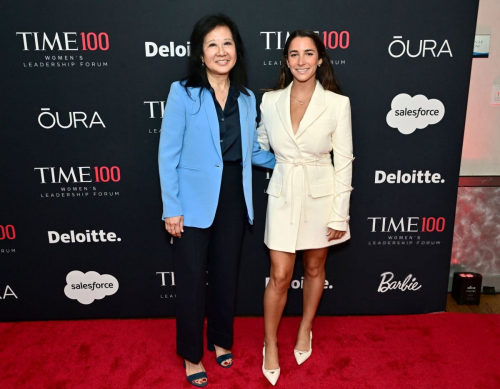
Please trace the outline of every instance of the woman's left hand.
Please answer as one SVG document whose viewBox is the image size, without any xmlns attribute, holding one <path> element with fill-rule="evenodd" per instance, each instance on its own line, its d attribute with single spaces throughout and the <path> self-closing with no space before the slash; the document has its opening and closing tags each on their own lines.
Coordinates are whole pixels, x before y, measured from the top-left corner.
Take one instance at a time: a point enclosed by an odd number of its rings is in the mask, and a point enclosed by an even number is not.
<svg viewBox="0 0 500 389">
<path fill-rule="evenodd" d="M 332 229 L 328 227 L 328 231 L 326 235 L 328 236 L 328 241 L 329 241 L 342 238 L 346 233 L 346 231 L 341 231 Z"/>
</svg>

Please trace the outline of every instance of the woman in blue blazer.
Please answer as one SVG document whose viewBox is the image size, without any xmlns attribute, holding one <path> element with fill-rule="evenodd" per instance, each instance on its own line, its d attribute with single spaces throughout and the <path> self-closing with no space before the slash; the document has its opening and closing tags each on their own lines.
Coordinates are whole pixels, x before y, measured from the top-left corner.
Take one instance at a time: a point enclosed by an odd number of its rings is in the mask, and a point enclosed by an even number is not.
<svg viewBox="0 0 500 389">
<path fill-rule="evenodd" d="M 209 380 L 202 365 L 204 316 L 207 312 L 207 348 L 216 352 L 217 364 L 227 368 L 232 365 L 233 323 L 238 270 L 242 241 L 246 222 L 253 223 L 252 188 L 252 164 L 273 169 L 275 162 L 274 155 L 261 149 L 257 140 L 256 125 L 256 104 L 254 94 L 246 88 L 246 69 L 244 61 L 244 47 L 236 25 L 226 15 L 209 15 L 197 22 L 191 35 L 191 51 L 188 78 L 172 84 L 164 113 L 159 148 L 159 166 L 165 227 L 173 237 L 173 249 L 176 286 L 177 353 L 184 358 L 188 381 L 196 386 L 205 386 Z"/>
</svg>

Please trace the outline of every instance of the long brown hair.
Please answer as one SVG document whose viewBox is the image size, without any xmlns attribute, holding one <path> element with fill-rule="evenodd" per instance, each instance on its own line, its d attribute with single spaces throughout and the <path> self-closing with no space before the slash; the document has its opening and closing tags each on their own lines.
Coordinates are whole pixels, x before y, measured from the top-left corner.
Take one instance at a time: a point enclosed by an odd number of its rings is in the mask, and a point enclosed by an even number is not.
<svg viewBox="0 0 500 389">
<path fill-rule="evenodd" d="M 340 94 L 342 94 L 341 88 L 337 80 L 329 57 L 323 43 L 317 35 L 317 34 L 310 30 L 304 29 L 294 31 L 290 34 L 285 44 L 283 51 L 279 73 L 277 79 L 276 85 L 272 90 L 280 90 L 285 88 L 293 81 L 293 76 L 287 65 L 287 60 L 289 47 L 292 40 L 298 37 L 307 37 L 313 40 L 317 50 L 319 59 L 322 59 L 322 66 L 318 67 L 316 71 L 316 79 L 319 80 L 324 89 Z"/>
</svg>

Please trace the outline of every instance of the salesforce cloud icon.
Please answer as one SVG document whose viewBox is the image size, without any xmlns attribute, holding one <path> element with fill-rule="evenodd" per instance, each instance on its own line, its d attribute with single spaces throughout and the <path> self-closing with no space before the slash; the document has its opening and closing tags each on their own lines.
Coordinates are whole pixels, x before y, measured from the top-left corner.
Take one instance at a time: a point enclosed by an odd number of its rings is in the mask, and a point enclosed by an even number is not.
<svg viewBox="0 0 500 389">
<path fill-rule="evenodd" d="M 117 292 L 119 285 L 117 280 L 114 276 L 107 274 L 100 275 L 98 272 L 92 271 L 85 273 L 78 271 L 71 271 L 66 278 L 67 284 L 64 289 L 65 295 L 69 298 L 77 301 L 85 305 L 91 304 L 95 299 L 100 300 L 107 296 L 113 295 Z"/>
<path fill-rule="evenodd" d="M 421 129 L 425 128 L 429 125 L 438 123 L 444 117 L 445 109 L 443 103 L 436 99 L 428 99 L 423 95 L 416 95 L 413 97 L 407 94 L 399 94 L 392 100 L 391 109 L 387 115 L 386 119 L 389 126 L 398 129 L 400 133 L 407 135 L 411 134 L 417 129 Z"/>
</svg>

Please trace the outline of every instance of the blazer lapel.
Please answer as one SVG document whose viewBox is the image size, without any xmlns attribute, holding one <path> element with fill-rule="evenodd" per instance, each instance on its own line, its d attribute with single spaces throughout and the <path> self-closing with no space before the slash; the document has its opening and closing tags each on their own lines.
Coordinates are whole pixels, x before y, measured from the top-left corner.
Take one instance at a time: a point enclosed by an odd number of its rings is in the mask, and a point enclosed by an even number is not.
<svg viewBox="0 0 500 389">
<path fill-rule="evenodd" d="M 217 151 L 221 160 L 222 160 L 222 156 L 220 144 L 220 130 L 215 105 L 212 97 L 209 92 L 205 88 L 201 96 L 202 100 L 202 104 L 204 108 L 206 113 L 214 144 Z"/>
<path fill-rule="evenodd" d="M 276 103 L 276 107 L 282 124 L 286 131 L 295 143 L 296 145 L 296 138 L 294 134 L 291 122 L 290 109 L 290 96 L 291 88 L 293 82 L 288 85 L 288 87 L 283 90 L 280 97 Z"/>
<path fill-rule="evenodd" d="M 311 100 L 301 121 L 298 128 L 295 138 L 299 138 L 311 124 L 313 124 L 326 109 L 325 101 L 325 92 L 322 86 L 319 81 L 316 81 L 316 86 L 312 96 Z"/>
<path fill-rule="evenodd" d="M 241 91 L 238 98 L 238 102 L 240 121 L 241 132 L 242 152 L 242 158 L 243 166 L 245 166 L 247 152 L 249 144 L 248 140 L 249 138 L 248 133 L 249 135 L 248 124 L 248 112 L 247 101 L 248 97 L 244 95 Z"/>
</svg>

